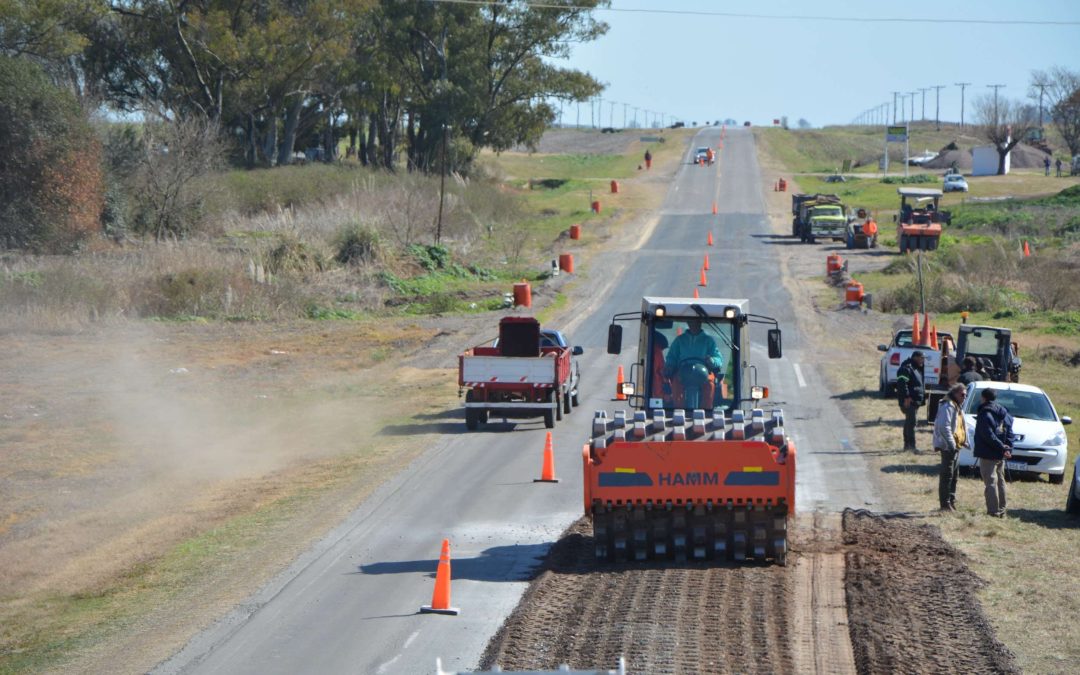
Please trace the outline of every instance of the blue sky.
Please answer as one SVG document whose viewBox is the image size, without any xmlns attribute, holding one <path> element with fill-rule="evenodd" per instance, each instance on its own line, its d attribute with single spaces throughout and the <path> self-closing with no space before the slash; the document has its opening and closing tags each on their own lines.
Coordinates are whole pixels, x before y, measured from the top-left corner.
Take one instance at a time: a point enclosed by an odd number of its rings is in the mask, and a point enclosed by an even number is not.
<svg viewBox="0 0 1080 675">
<path fill-rule="evenodd" d="M 935 85 L 949 85 L 940 92 L 941 120 L 959 120 L 961 90 L 953 83 L 968 82 L 966 100 L 990 92 L 986 84 L 1006 84 L 1000 96 L 1026 98 L 1031 71 L 1061 65 L 1080 70 L 1080 25 L 1065 26 L 940 23 L 939 19 L 979 20 L 1080 21 L 1080 0 L 909 0 L 890 2 L 823 0 L 612 0 L 612 7 L 783 15 L 920 19 L 917 23 L 846 23 L 804 20 L 686 16 L 598 11 L 596 15 L 610 25 L 609 33 L 596 42 L 576 46 L 568 65 L 587 71 L 608 85 L 602 98 L 619 102 L 614 109 L 615 126 L 622 125 L 624 103 L 677 116 L 689 122 L 728 118 L 768 125 L 775 116 L 787 115 L 792 123 L 803 117 L 816 126 L 847 123 L 864 110 L 892 100 L 892 90 L 912 91 Z M 934 90 L 926 93 L 926 115 L 934 119 Z M 574 124 L 577 108 L 565 107 L 563 123 Z M 915 95 L 915 118 L 921 118 L 922 92 Z M 611 105 L 603 105 L 603 126 L 610 124 Z M 589 104 L 581 106 L 582 123 L 589 123 Z"/>
</svg>

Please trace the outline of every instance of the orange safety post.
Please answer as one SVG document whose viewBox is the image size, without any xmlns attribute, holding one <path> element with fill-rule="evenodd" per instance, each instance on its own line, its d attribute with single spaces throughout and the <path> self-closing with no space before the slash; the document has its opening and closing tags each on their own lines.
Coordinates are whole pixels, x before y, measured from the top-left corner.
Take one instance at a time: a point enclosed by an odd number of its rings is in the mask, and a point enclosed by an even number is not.
<svg viewBox="0 0 1080 675">
<path fill-rule="evenodd" d="M 615 180 L 610 181 L 610 190 L 612 194 L 617 194 L 619 191 L 619 183 Z"/>
<path fill-rule="evenodd" d="M 615 400 L 623 401 L 627 400 L 625 395 L 622 390 L 622 386 L 624 383 L 624 373 L 623 366 L 619 364 L 617 372 L 617 383 Z"/>
<path fill-rule="evenodd" d="M 712 214 L 717 216 L 718 212 L 718 208 L 716 202 L 714 201 L 712 205 Z"/>
<path fill-rule="evenodd" d="M 570 226 L 569 235 L 572 240 L 579 240 L 581 235 L 581 224 L 575 224 Z"/>
<path fill-rule="evenodd" d="M 713 246 L 713 236 L 711 231 L 709 231 L 707 237 L 707 245 L 709 246 Z"/>
<path fill-rule="evenodd" d="M 443 539 L 436 575 L 435 585 L 431 604 L 422 606 L 419 613 L 432 613 L 452 615 L 456 615 L 460 613 L 459 609 L 450 606 L 451 596 L 450 548 L 448 539 Z"/>
<path fill-rule="evenodd" d="M 705 271 L 703 268 L 700 273 L 700 279 L 699 284 L 702 288 L 707 286 L 707 281 Z"/>
<path fill-rule="evenodd" d="M 552 435 L 549 430 L 546 435 L 545 447 L 544 447 L 541 477 L 532 482 L 543 482 L 556 483 L 560 481 L 555 476 L 553 451 L 552 442 Z"/>
<path fill-rule="evenodd" d="M 693 291 L 693 297 L 696 299 L 700 298 L 699 297 L 699 292 L 697 288 L 695 287 Z"/>
<path fill-rule="evenodd" d="M 569 274 L 574 274 L 574 263 L 573 254 L 569 253 L 564 253 L 559 255 L 559 269 Z"/>
<path fill-rule="evenodd" d="M 1026 239 L 1023 244 L 1023 253 L 1024 257 L 1030 257 L 1031 254 L 1028 241 Z"/>
<path fill-rule="evenodd" d="M 704 256 L 704 262 L 703 269 L 707 271 L 708 269 L 709 271 L 710 267 L 709 257 L 707 253 Z"/>
<path fill-rule="evenodd" d="M 531 287 L 527 281 L 524 280 L 520 283 L 515 283 L 513 286 L 513 291 L 514 305 L 516 306 L 531 307 Z"/>
</svg>

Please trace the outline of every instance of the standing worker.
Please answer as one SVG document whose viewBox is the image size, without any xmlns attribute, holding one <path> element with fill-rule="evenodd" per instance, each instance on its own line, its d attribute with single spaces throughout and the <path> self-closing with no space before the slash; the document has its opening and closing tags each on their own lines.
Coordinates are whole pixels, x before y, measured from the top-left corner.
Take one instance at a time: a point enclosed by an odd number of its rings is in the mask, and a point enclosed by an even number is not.
<svg viewBox="0 0 1080 675">
<path fill-rule="evenodd" d="M 938 410 L 934 425 L 933 443 L 934 449 L 942 454 L 939 475 L 939 499 L 941 511 L 956 511 L 956 488 L 958 473 L 958 450 L 967 443 L 966 426 L 962 412 L 962 406 L 967 394 L 966 386 L 958 383 L 950 388 L 945 400 Z"/>
<path fill-rule="evenodd" d="M 1056 177 L 1062 177 L 1062 166 L 1063 162 L 1059 156 L 1056 160 Z"/>
<path fill-rule="evenodd" d="M 1011 458 L 1012 426 L 1012 417 L 1004 407 L 996 402 L 996 391 L 991 388 L 982 389 L 981 402 L 977 412 L 973 446 L 974 455 L 978 460 L 979 471 L 984 483 L 984 491 L 987 513 L 993 517 L 1004 518 L 1006 509 L 1006 491 L 1003 467 L 1004 461 Z"/>
<path fill-rule="evenodd" d="M 1049 156 L 1045 156 L 1044 160 L 1045 176 L 1050 176 L 1050 171 L 1051 161 Z"/>
<path fill-rule="evenodd" d="M 714 162 L 715 155 L 713 150 L 711 147 L 707 149 L 706 155 L 707 163 L 710 167 Z"/>
<path fill-rule="evenodd" d="M 646 149 L 644 156 L 645 165 L 647 170 L 651 168 L 652 159 L 652 155 L 649 149 Z"/>
<path fill-rule="evenodd" d="M 925 357 L 922 351 L 915 350 L 910 357 L 902 363 L 898 371 L 896 386 L 900 408 L 905 416 L 903 431 L 904 450 L 918 451 L 916 444 L 915 432 L 918 410 L 925 402 L 925 390 L 923 370 L 925 362 Z"/>
<path fill-rule="evenodd" d="M 966 356 L 963 360 L 960 373 L 956 381 L 966 386 L 972 382 L 986 379 L 977 369 L 977 364 L 975 358 L 971 356 Z"/>
</svg>

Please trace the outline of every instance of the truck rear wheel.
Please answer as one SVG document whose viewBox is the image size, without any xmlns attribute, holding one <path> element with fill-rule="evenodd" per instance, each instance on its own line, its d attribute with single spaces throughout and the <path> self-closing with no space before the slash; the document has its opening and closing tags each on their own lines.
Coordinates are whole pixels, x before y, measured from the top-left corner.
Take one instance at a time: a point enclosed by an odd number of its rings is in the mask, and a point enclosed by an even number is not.
<svg viewBox="0 0 1080 675">
<path fill-rule="evenodd" d="M 557 394 L 556 393 L 554 397 L 555 409 L 554 407 L 556 420 L 561 421 L 563 418 L 564 412 L 563 401 L 563 397 Z"/>
<path fill-rule="evenodd" d="M 477 430 L 481 422 L 486 422 L 486 412 L 476 408 L 465 407 L 465 421 L 467 430 L 472 431 Z M 468 391 L 465 398 L 466 403 L 474 402 L 473 391 Z"/>
<path fill-rule="evenodd" d="M 544 409 L 543 416 L 545 427 L 549 429 L 554 428 L 556 416 L 556 410 L 559 410 L 558 406 L 558 402 L 555 397 L 555 393 L 551 392 L 548 398 L 548 403 L 555 402 L 556 404 L 555 408 L 549 407 Z M 561 420 L 561 410 L 559 413 L 559 417 Z"/>
<path fill-rule="evenodd" d="M 568 389 L 564 394 L 562 398 L 563 408 L 563 413 L 567 415 L 571 413 L 572 407 L 571 396 Z"/>
</svg>

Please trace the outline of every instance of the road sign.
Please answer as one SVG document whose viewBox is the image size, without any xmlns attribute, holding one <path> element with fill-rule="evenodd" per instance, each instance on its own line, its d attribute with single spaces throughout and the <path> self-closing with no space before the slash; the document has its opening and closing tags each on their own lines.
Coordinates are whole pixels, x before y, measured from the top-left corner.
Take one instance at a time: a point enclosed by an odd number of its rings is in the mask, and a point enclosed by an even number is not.
<svg viewBox="0 0 1080 675">
<path fill-rule="evenodd" d="M 908 130 L 906 126 L 887 126 L 886 142 L 907 142 Z"/>
</svg>

